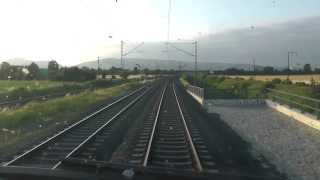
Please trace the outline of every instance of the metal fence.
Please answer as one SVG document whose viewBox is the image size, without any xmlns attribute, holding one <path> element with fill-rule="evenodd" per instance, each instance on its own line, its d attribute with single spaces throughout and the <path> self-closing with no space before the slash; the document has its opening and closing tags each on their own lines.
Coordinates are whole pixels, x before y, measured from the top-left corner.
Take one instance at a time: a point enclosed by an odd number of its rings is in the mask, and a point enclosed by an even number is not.
<svg viewBox="0 0 320 180">
<path fill-rule="evenodd" d="M 195 86 L 190 85 L 186 85 L 186 89 L 199 97 L 203 99 L 204 99 L 204 88 L 202 88 Z"/>
<path fill-rule="evenodd" d="M 279 103 L 282 104 L 288 105 L 289 107 L 298 109 L 302 111 L 303 112 L 307 112 L 313 114 L 319 119 L 320 119 L 320 100 L 318 99 L 302 96 L 296 94 L 290 93 L 283 91 L 267 88 L 268 93 L 267 96 L 274 101 Z"/>
</svg>

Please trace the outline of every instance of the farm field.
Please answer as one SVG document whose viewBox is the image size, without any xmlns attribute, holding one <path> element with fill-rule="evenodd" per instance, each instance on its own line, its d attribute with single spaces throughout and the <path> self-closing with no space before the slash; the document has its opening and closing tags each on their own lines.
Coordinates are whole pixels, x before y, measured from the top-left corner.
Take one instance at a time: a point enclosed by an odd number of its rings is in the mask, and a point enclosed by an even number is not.
<svg viewBox="0 0 320 180">
<path fill-rule="evenodd" d="M 287 79 L 287 75 L 255 75 L 257 76 L 251 75 L 237 75 L 233 76 L 229 76 L 227 77 L 234 78 L 241 78 L 248 79 L 252 78 L 256 80 L 263 81 L 272 81 L 273 79 L 277 79 L 277 78 L 282 80 L 286 80 Z M 312 79 L 313 79 L 315 83 L 320 84 L 320 74 L 315 74 L 313 75 L 290 75 L 289 78 L 293 83 L 302 82 L 306 83 L 307 84 L 311 84 Z"/>
</svg>

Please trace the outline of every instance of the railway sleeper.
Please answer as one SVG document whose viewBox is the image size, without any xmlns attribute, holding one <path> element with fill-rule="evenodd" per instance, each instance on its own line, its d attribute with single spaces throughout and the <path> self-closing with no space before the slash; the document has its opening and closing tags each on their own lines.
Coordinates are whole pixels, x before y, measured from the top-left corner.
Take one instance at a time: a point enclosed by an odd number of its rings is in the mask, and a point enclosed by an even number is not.
<svg viewBox="0 0 320 180">
<path fill-rule="evenodd" d="M 190 153 L 188 149 L 179 150 L 165 149 L 155 148 L 157 149 L 153 149 L 154 154 L 155 153 L 170 154 L 176 153 L 177 154 L 186 153 Z"/>
<path fill-rule="evenodd" d="M 152 161 L 151 164 L 153 165 L 165 167 L 176 168 L 190 170 L 194 169 L 192 167 L 192 161 L 180 162 L 171 162 L 167 160 L 162 160 L 164 161 Z"/>
<path fill-rule="evenodd" d="M 188 147 L 186 144 L 182 145 L 177 145 L 171 146 L 173 145 L 167 145 L 163 144 L 165 145 L 157 145 L 159 146 L 155 145 L 155 147 L 159 147 L 158 146 L 162 148 L 163 149 L 187 149 Z"/>
<path fill-rule="evenodd" d="M 186 143 L 186 141 L 170 141 L 166 139 L 162 140 L 163 141 L 159 140 L 161 141 L 157 141 L 156 140 L 155 145 L 161 145 L 159 146 L 164 145 L 170 145 L 174 147 L 175 145 L 179 146 L 187 144 Z"/>
<path fill-rule="evenodd" d="M 164 160 L 162 159 L 169 160 L 171 163 L 172 161 L 177 162 L 182 162 L 190 160 L 192 160 L 189 154 L 179 155 L 167 155 L 155 154 L 150 158 L 153 160 Z"/>
</svg>

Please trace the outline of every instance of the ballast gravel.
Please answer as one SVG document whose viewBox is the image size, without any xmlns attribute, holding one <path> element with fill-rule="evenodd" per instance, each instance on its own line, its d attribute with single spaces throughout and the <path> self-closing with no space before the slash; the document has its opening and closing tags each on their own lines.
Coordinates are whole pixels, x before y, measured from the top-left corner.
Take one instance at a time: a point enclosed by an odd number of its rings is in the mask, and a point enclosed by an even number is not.
<svg viewBox="0 0 320 180">
<path fill-rule="evenodd" d="M 242 138 L 250 143 L 255 151 L 257 151 L 264 155 L 269 161 L 277 167 L 280 172 L 287 174 L 289 179 L 294 180 L 320 180 L 320 131 L 301 123 L 266 106 L 266 105 L 261 104 L 259 105 L 220 105 L 211 107 L 212 111 L 220 114 L 221 119 L 237 132 Z"/>
</svg>

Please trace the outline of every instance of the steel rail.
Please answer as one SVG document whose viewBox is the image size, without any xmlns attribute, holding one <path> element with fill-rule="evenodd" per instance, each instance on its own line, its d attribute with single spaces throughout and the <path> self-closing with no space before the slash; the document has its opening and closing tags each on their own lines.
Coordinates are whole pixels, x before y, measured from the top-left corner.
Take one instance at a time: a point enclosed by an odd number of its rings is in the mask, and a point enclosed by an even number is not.
<svg viewBox="0 0 320 180">
<path fill-rule="evenodd" d="M 154 122 L 152 130 L 148 144 L 146 153 L 144 158 L 143 165 L 141 166 L 146 167 L 148 162 L 148 161 L 151 150 L 152 143 L 154 138 L 155 132 L 155 131 L 157 124 L 160 112 L 162 106 L 163 98 L 167 88 L 167 84 L 162 92 L 161 98 L 159 104 L 157 111 L 156 117 Z"/>
<path fill-rule="evenodd" d="M 133 105 L 145 95 L 150 89 L 150 88 L 146 90 L 140 95 L 133 100 L 123 108 L 116 114 L 111 118 L 104 124 L 101 126 L 94 132 L 83 141 L 68 154 L 66 155 L 64 159 L 66 159 L 70 157 L 77 151 L 87 143 L 91 140 L 108 125 L 115 119 L 118 117 Z M 54 165 L 51 169 L 53 170 L 57 168 L 62 162 L 62 160 L 59 161 L 59 162 Z"/>
<path fill-rule="evenodd" d="M 36 146 L 32 148 L 8 162 L 3 164 L 2 166 L 8 166 L 13 163 L 22 158 L 37 150 L 46 144 L 52 141 L 58 137 L 68 132 L 72 129 L 88 120 L 101 112 L 105 110 L 110 108 L 110 107 L 115 105 L 131 96 L 144 89 L 146 88 L 144 87 L 142 87 L 138 89 L 123 97 L 122 97 L 119 99 L 91 114 L 85 117 L 81 120 L 71 125 L 65 129 L 59 132 L 53 136 L 46 140 L 42 142 Z"/>
<path fill-rule="evenodd" d="M 174 83 L 173 85 L 173 90 L 178 107 L 182 120 L 189 143 L 191 149 L 196 165 L 196 167 L 199 172 L 203 171 L 203 167 L 202 166 L 197 152 L 195 146 L 193 142 L 189 131 L 187 125 L 181 108 L 180 103 L 176 94 L 175 87 Z"/>
</svg>

